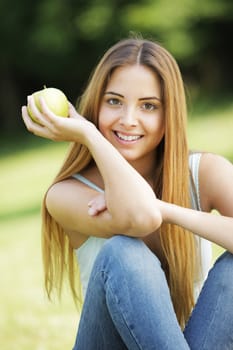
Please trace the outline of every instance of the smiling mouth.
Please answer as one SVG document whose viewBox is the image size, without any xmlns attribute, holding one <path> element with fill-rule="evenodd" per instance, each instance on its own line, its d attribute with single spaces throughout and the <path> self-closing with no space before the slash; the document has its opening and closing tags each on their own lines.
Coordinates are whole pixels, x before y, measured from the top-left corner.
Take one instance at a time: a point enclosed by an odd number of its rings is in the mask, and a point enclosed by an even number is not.
<svg viewBox="0 0 233 350">
<path fill-rule="evenodd" d="M 144 136 L 140 135 L 126 135 L 116 131 L 114 131 L 114 133 L 120 140 L 129 142 L 136 141 L 142 138 Z"/>
</svg>

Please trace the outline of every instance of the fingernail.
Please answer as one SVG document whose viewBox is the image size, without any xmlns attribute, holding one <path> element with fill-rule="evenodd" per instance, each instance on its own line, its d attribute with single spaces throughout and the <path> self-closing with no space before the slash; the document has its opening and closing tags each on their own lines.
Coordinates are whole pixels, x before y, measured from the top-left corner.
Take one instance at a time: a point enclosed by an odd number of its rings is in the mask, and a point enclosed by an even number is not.
<svg viewBox="0 0 233 350">
<path fill-rule="evenodd" d="M 90 216 L 94 216 L 95 215 L 95 211 L 91 206 L 88 210 L 88 213 Z"/>
<path fill-rule="evenodd" d="M 92 201 L 93 200 L 89 201 L 87 205 L 89 206 L 87 207 L 91 207 L 92 205 Z"/>
</svg>

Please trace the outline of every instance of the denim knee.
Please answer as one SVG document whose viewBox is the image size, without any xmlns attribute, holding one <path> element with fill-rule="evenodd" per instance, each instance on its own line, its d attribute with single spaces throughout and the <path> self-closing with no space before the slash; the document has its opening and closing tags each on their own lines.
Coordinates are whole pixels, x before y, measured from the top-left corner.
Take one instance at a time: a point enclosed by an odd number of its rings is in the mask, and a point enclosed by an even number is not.
<svg viewBox="0 0 233 350">
<path fill-rule="evenodd" d="M 137 238 L 121 235 L 116 235 L 106 241 L 100 251 L 96 259 L 93 269 L 93 273 L 97 274 L 101 271 L 108 275 L 114 273 L 115 278 L 117 274 L 120 277 L 126 276 L 130 277 L 134 279 L 135 276 L 149 275 L 153 274 L 155 278 L 157 275 L 157 281 L 161 278 L 164 273 L 161 267 L 161 264 L 158 258 L 151 251 L 142 240 Z"/>
<path fill-rule="evenodd" d="M 110 315 L 109 319 L 113 322 L 116 328 L 128 349 L 160 349 L 164 348 L 168 349 L 186 349 L 188 348 L 176 319 L 165 275 L 161 267 L 160 261 L 151 251 L 141 239 L 120 235 L 116 235 L 105 242 L 96 258 L 88 286 L 85 311 L 91 309 L 91 314 L 95 309 L 97 323 L 103 325 L 102 329 L 106 330 L 108 337 L 109 337 L 108 327 L 103 322 L 103 314 L 104 310 Z M 170 338 L 176 339 L 176 346 L 171 342 Z"/>
<path fill-rule="evenodd" d="M 107 258 L 115 259 L 123 265 L 128 265 L 132 266 L 139 263 L 139 262 L 143 257 L 150 260 L 151 259 L 156 260 L 159 266 L 161 266 L 159 259 L 154 255 L 142 240 L 137 238 L 121 235 L 116 235 L 106 241 L 101 250 L 99 254 L 99 259 L 109 259 Z"/>
<path fill-rule="evenodd" d="M 218 258 L 209 273 L 187 326 L 185 330 L 185 336 L 189 344 L 191 349 L 233 349 L 233 337 L 232 333 L 233 325 L 233 256 L 230 252 L 225 252 Z"/>
<path fill-rule="evenodd" d="M 233 254 L 230 253 L 226 251 L 217 259 L 215 263 L 213 268 L 213 272 L 216 276 L 218 283 L 224 291 L 225 290 L 230 290 L 233 297 Z"/>
</svg>

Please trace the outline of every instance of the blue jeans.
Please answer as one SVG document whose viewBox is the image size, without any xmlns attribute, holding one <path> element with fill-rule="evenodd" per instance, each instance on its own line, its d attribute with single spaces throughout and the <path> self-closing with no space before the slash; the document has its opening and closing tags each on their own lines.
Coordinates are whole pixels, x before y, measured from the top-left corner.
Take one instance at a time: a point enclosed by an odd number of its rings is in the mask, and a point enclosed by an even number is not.
<svg viewBox="0 0 233 350">
<path fill-rule="evenodd" d="M 125 236 L 116 236 L 107 240 L 97 257 L 92 271 L 80 320 L 76 342 L 73 350 L 122 350 L 126 349 L 135 350 L 185 350 L 189 349 L 200 350 L 227 350 L 233 349 L 233 255 L 225 253 L 219 258 L 210 272 L 190 318 L 183 333 L 178 323 L 171 300 L 166 278 L 158 259 L 141 240 Z"/>
</svg>

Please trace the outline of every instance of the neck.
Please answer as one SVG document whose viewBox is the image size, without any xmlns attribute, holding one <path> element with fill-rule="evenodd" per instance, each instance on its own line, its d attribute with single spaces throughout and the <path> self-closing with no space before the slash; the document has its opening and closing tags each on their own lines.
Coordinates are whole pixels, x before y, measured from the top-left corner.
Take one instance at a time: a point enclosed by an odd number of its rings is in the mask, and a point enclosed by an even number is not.
<svg viewBox="0 0 233 350">
<path fill-rule="evenodd" d="M 156 156 L 154 156 L 153 161 L 149 161 L 144 159 L 135 161 L 136 162 L 129 162 L 138 172 L 146 181 L 152 185 L 154 183 L 154 179 L 156 166 Z"/>
</svg>

